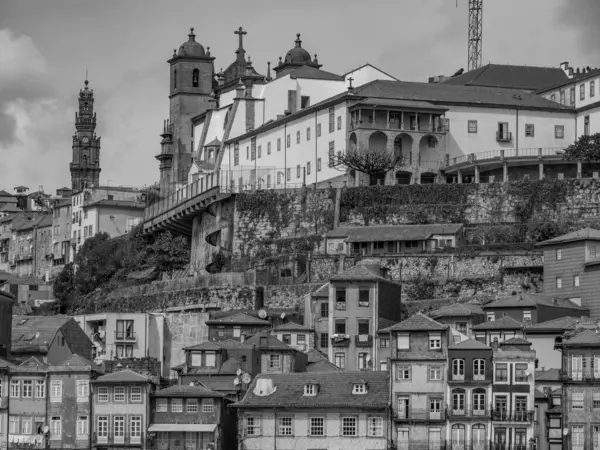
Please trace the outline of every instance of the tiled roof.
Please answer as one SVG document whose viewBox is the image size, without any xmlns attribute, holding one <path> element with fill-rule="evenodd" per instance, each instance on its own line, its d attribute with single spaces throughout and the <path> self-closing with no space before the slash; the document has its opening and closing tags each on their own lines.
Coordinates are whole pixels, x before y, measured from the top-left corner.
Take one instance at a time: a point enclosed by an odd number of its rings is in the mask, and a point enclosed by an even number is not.
<svg viewBox="0 0 600 450">
<path fill-rule="evenodd" d="M 500 343 L 500 345 L 531 345 L 531 342 L 525 339 L 517 337 L 512 337 L 514 338 L 507 339 Z"/>
<path fill-rule="evenodd" d="M 312 328 L 306 325 L 301 325 L 293 322 L 289 322 L 284 324 L 283 324 L 273 329 L 274 332 L 279 331 L 310 331 L 313 329 Z"/>
<path fill-rule="evenodd" d="M 516 89 L 499 89 L 495 87 L 463 86 L 447 84 L 438 84 L 411 82 L 402 82 L 377 80 L 366 84 L 354 90 L 354 95 L 369 97 L 386 98 L 429 101 L 435 104 L 445 105 L 450 104 L 460 104 L 502 107 L 500 106 L 519 107 L 526 109 L 540 109 L 545 110 L 574 112 L 574 108 L 558 104 L 539 96 Z"/>
<path fill-rule="evenodd" d="M 206 388 L 213 391 L 222 392 L 234 392 L 240 390 L 232 383 L 237 376 L 228 374 L 225 376 L 217 376 L 211 375 L 209 378 L 208 376 L 195 378 L 197 382 Z"/>
<path fill-rule="evenodd" d="M 306 372 L 312 373 L 319 372 L 339 372 L 342 370 L 332 363 L 327 360 L 323 361 L 319 361 L 315 363 L 308 364 L 306 368 Z"/>
<path fill-rule="evenodd" d="M 222 393 L 217 392 L 200 385 L 177 385 L 162 389 L 154 392 L 153 396 L 158 397 L 199 397 L 216 398 L 225 397 Z"/>
<path fill-rule="evenodd" d="M 263 325 L 267 326 L 270 325 L 270 322 L 252 316 L 244 313 L 236 313 L 229 316 L 217 318 L 206 321 L 206 325 Z"/>
<path fill-rule="evenodd" d="M 402 351 L 397 353 L 397 355 L 395 359 L 402 360 L 446 360 L 447 356 L 446 354 L 441 352 L 427 351 Z"/>
<path fill-rule="evenodd" d="M 579 230 L 551 239 L 535 244 L 538 246 L 545 246 L 585 240 L 589 240 L 600 241 L 600 230 L 594 229 L 588 227 L 583 229 Z"/>
<path fill-rule="evenodd" d="M 511 329 L 509 330 L 517 329 L 521 329 L 525 326 L 523 323 L 516 320 L 509 316 L 505 316 L 497 320 L 485 322 L 477 325 L 473 326 L 473 330 L 479 331 L 480 330 L 496 330 Z"/>
<path fill-rule="evenodd" d="M 183 348 L 184 351 L 197 350 L 204 350 L 217 351 L 222 349 L 223 347 L 219 342 L 215 341 L 208 341 L 192 346 Z"/>
<path fill-rule="evenodd" d="M 448 327 L 440 323 L 420 312 L 418 312 L 409 318 L 382 331 L 442 331 L 447 329 Z"/>
<path fill-rule="evenodd" d="M 563 341 L 563 345 L 568 345 L 566 346 L 573 345 L 600 345 L 600 334 L 593 330 L 585 330 L 574 336 Z"/>
<path fill-rule="evenodd" d="M 45 372 L 49 366 L 37 358 L 33 356 L 21 363 L 16 369 L 17 371 L 36 372 Z"/>
<path fill-rule="evenodd" d="M 203 145 L 206 147 L 213 146 L 220 146 L 221 144 L 221 142 L 216 136 L 212 141 L 207 144 Z"/>
<path fill-rule="evenodd" d="M 507 348 L 505 349 L 493 349 L 493 355 L 494 359 L 509 360 L 530 360 L 535 359 L 537 353 L 533 350 L 529 350 L 525 351 L 517 349 L 511 348 Z"/>
<path fill-rule="evenodd" d="M 381 317 L 379 317 L 378 320 L 378 332 L 383 333 L 391 327 L 399 323 L 399 322 Z"/>
<path fill-rule="evenodd" d="M 429 313 L 430 317 L 434 318 L 449 317 L 465 317 L 474 315 L 478 314 L 482 315 L 483 313 L 481 306 L 477 305 L 469 304 L 458 303 L 448 306 L 442 307 Z"/>
<path fill-rule="evenodd" d="M 149 378 L 142 375 L 129 369 L 125 369 L 120 371 L 101 376 L 93 382 L 100 384 L 109 383 L 150 383 L 151 381 Z"/>
<path fill-rule="evenodd" d="M 491 350 L 491 348 L 485 344 L 473 339 L 470 339 L 448 346 L 448 350 Z"/>
<path fill-rule="evenodd" d="M 381 275 L 379 266 L 360 264 L 360 263 L 339 274 L 335 275 L 330 278 L 330 281 L 378 281 L 401 286 L 400 284 Z"/>
<path fill-rule="evenodd" d="M 334 81 L 344 81 L 344 77 L 337 75 L 336 74 L 305 65 L 299 68 L 294 70 L 289 73 L 291 79 L 296 79 L 300 78 L 307 79 L 314 79 Z"/>
<path fill-rule="evenodd" d="M 12 368 L 16 367 L 16 365 L 5 359 L 0 357 L 0 368 L 4 369 L 5 368 Z"/>
<path fill-rule="evenodd" d="M 553 85 L 552 86 L 548 86 L 542 89 L 537 92 L 538 94 L 546 92 L 552 89 L 554 89 L 572 84 L 575 84 L 584 80 L 595 77 L 600 75 L 600 69 L 594 69 L 593 71 L 576 74 L 571 78 Z"/>
<path fill-rule="evenodd" d="M 574 317 L 569 316 L 565 316 L 559 318 L 535 324 L 526 326 L 525 329 L 527 333 L 532 332 L 536 333 L 541 332 L 562 332 L 566 329 L 577 323 L 579 319 Z"/>
<path fill-rule="evenodd" d="M 541 381 L 559 381 L 559 369 L 555 368 L 544 370 L 539 370 L 535 372 L 535 380 L 536 382 Z"/>
<path fill-rule="evenodd" d="M 308 360 L 308 363 L 311 364 L 322 361 L 328 361 L 328 356 L 320 351 L 314 348 L 312 348 L 307 352 L 306 352 Z"/>
<path fill-rule="evenodd" d="M 68 321 L 73 319 L 69 316 L 60 315 L 54 316 L 13 316 L 11 339 L 12 352 L 16 353 L 32 351 L 47 352 L 49 346 L 54 339 L 57 333 Z M 36 332 L 40 335 L 36 339 Z"/>
<path fill-rule="evenodd" d="M 266 332 L 257 333 L 249 338 L 243 343 L 243 347 L 251 347 L 255 346 L 259 349 L 272 349 L 294 351 L 294 349 L 276 338 L 276 337 Z M 266 346 L 261 344 L 262 338 L 266 338 Z"/>
<path fill-rule="evenodd" d="M 284 406 L 288 408 L 337 408 L 342 407 L 371 408 L 384 408 L 389 406 L 389 377 L 387 372 L 311 372 L 313 373 L 265 374 L 258 375 L 250 386 L 245 396 L 236 406 L 241 407 L 265 407 Z M 263 379 L 268 379 L 272 380 L 275 391 L 267 396 L 255 395 L 254 390 L 258 382 Z M 305 384 L 319 384 L 318 393 L 314 396 L 303 396 Z M 355 383 L 367 383 L 367 394 L 351 394 Z"/>
<path fill-rule="evenodd" d="M 537 388 L 534 391 L 534 393 L 535 399 L 544 400 L 546 399 L 546 395 Z M 536 380 L 537 382 L 537 379 Z"/>
<path fill-rule="evenodd" d="M 475 86 L 483 86 L 497 88 L 505 88 L 537 91 L 541 89 L 561 83 L 569 81 L 567 74 L 560 68 L 510 65 L 488 64 L 481 67 L 451 78 L 446 79 L 441 83 L 452 85 Z"/>
<path fill-rule="evenodd" d="M 51 371 L 93 371 L 101 373 L 104 373 L 103 369 L 99 366 L 93 362 L 77 354 L 72 354 L 69 358 L 56 365 L 51 366 Z"/>
<path fill-rule="evenodd" d="M 543 294 L 519 293 L 519 294 L 508 296 L 487 304 L 483 306 L 483 309 L 510 308 L 520 307 L 525 308 L 534 308 L 538 305 L 576 309 L 584 311 L 590 311 L 565 298 L 560 298 Z"/>
<path fill-rule="evenodd" d="M 346 238 L 346 242 L 369 242 L 392 241 L 425 240 L 436 234 L 455 234 L 464 226 L 461 224 L 425 224 L 423 225 L 374 226 L 354 227 L 345 227 L 337 228 L 327 233 L 327 238 Z"/>
<path fill-rule="evenodd" d="M 312 297 L 328 297 L 329 295 L 329 283 L 327 283 L 318 288 L 317 290 L 312 293 Z"/>
</svg>

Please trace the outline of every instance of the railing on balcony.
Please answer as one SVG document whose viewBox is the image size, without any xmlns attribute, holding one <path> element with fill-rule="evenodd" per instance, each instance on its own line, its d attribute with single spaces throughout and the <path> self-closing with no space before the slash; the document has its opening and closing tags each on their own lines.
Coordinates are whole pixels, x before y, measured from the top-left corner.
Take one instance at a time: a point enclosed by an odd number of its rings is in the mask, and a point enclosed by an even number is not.
<svg viewBox="0 0 600 450">
<path fill-rule="evenodd" d="M 349 347 L 350 341 L 350 336 L 346 334 L 334 334 L 331 338 L 331 343 L 332 347 Z"/>
<path fill-rule="evenodd" d="M 440 410 L 410 409 L 394 409 L 394 419 L 397 421 L 442 421 L 446 420 L 446 412 L 444 408 L 440 408 Z"/>
<path fill-rule="evenodd" d="M 373 343 L 373 337 L 370 335 L 355 335 L 355 343 L 356 347 L 372 347 Z"/>
<path fill-rule="evenodd" d="M 507 158 L 530 157 L 536 157 L 540 158 L 545 157 L 551 157 L 562 156 L 564 153 L 564 149 L 560 147 L 552 147 L 548 148 L 532 148 L 510 149 L 501 149 L 470 154 L 452 158 L 449 158 L 448 163 L 451 166 L 461 164 L 498 160 L 502 160 Z"/>
<path fill-rule="evenodd" d="M 374 121 L 364 120 L 359 121 L 355 120 L 350 122 L 350 130 L 356 130 L 360 128 L 375 129 L 401 131 L 425 132 L 440 133 L 445 133 L 446 130 L 443 124 L 421 124 L 417 127 L 414 123 L 408 123 L 406 120 L 403 124 L 398 120 L 391 119 L 389 122 L 385 120 L 379 119 Z"/>
<path fill-rule="evenodd" d="M 136 336 L 135 332 L 115 331 L 115 340 L 118 341 L 134 341 L 136 340 Z"/>
<path fill-rule="evenodd" d="M 335 309 L 341 311 L 345 311 L 347 306 L 345 301 L 336 301 Z"/>
<path fill-rule="evenodd" d="M 448 418 L 453 419 L 476 418 L 490 417 L 491 413 L 491 409 L 460 409 L 448 408 L 447 413 Z"/>
<path fill-rule="evenodd" d="M 574 381 L 587 382 L 600 380 L 600 367 L 598 371 L 591 369 L 580 370 L 564 371 L 563 370 L 559 371 L 559 379 L 562 381 Z"/>
<path fill-rule="evenodd" d="M 92 438 L 92 443 L 97 444 L 108 444 L 115 445 L 113 444 L 136 445 L 141 445 L 144 441 L 144 434 L 142 433 L 138 436 L 132 436 L 128 434 L 125 436 L 115 436 L 111 434 L 107 436 L 98 436 L 97 433 L 93 433 Z"/>
<path fill-rule="evenodd" d="M 398 450 L 531 450 L 530 445 L 525 443 L 519 444 L 503 444 L 485 440 L 458 440 L 420 441 L 410 440 L 410 442 L 397 442 L 397 446 L 395 448 Z"/>
<path fill-rule="evenodd" d="M 532 421 L 534 412 L 525 410 L 513 410 L 515 411 L 504 410 L 492 409 L 491 414 L 493 421 L 502 422 L 519 422 L 528 423 Z"/>
<path fill-rule="evenodd" d="M 510 132 L 505 132 L 497 131 L 496 134 L 496 140 L 500 142 L 510 142 L 512 139 L 512 133 Z"/>
</svg>

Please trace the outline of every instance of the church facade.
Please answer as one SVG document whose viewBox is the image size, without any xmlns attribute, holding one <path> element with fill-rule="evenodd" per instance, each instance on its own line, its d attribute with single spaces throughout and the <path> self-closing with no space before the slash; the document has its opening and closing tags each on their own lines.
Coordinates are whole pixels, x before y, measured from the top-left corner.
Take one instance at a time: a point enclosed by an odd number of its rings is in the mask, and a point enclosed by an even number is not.
<svg viewBox="0 0 600 450">
<path fill-rule="evenodd" d="M 96 135 L 95 131 L 96 125 L 96 114 L 94 111 L 94 97 L 93 90 L 88 87 L 89 81 L 85 79 L 85 85 L 84 89 L 80 90 L 78 101 L 78 111 L 75 115 L 75 120 L 76 132 L 73 136 L 72 153 L 72 161 L 70 165 L 71 179 L 72 190 L 79 190 L 99 185 L 100 167 L 100 137 Z"/>
</svg>

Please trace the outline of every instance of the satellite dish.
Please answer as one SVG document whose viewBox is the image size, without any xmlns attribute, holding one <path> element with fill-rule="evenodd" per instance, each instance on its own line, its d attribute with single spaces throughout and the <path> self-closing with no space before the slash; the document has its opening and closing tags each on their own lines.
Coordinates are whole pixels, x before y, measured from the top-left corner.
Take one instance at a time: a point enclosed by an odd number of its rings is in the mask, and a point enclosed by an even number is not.
<svg viewBox="0 0 600 450">
<path fill-rule="evenodd" d="M 49 429 L 48 425 L 45 425 L 43 429 L 44 434 L 48 434 L 49 433 Z"/>
<path fill-rule="evenodd" d="M 566 436 L 567 436 L 569 432 L 568 427 L 565 427 L 563 430 L 563 435 Z"/>
<path fill-rule="evenodd" d="M 238 386 L 240 383 L 240 379 L 236 377 L 233 381 L 234 386 Z"/>
<path fill-rule="evenodd" d="M 244 373 L 241 378 L 242 383 L 246 384 L 250 384 L 251 380 L 251 376 L 247 373 Z"/>
<path fill-rule="evenodd" d="M 368 354 L 366 357 L 366 361 L 368 362 L 371 361 L 371 355 Z"/>
<path fill-rule="evenodd" d="M 242 371 L 239 367 L 236 372 L 236 375 L 239 377 L 242 373 Z"/>
<path fill-rule="evenodd" d="M 193 381 L 189 383 L 189 386 L 194 386 L 195 385 Z"/>
<path fill-rule="evenodd" d="M 264 319 L 267 317 L 267 313 L 264 309 L 260 309 L 262 310 L 259 310 L 258 314 L 259 318 Z"/>
<path fill-rule="evenodd" d="M 35 337 L 37 339 L 39 339 L 40 333 L 38 332 L 36 332 Z"/>
<path fill-rule="evenodd" d="M 286 315 L 285 312 L 282 312 L 280 316 L 282 320 L 284 319 Z"/>
</svg>

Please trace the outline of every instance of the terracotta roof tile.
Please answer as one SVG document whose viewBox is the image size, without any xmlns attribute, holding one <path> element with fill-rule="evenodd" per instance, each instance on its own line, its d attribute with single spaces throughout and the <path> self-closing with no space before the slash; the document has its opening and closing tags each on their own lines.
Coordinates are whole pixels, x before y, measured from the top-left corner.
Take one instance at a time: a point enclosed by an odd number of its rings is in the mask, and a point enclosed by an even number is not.
<svg viewBox="0 0 600 450">
<path fill-rule="evenodd" d="M 302 325 L 292 322 L 287 322 L 287 323 L 280 325 L 272 330 L 275 332 L 278 331 L 310 331 L 313 329 L 312 328 L 306 325 Z"/>
<path fill-rule="evenodd" d="M 409 225 L 387 226 L 342 227 L 337 228 L 327 233 L 327 238 L 346 238 L 346 242 L 365 242 L 388 241 L 394 240 L 398 241 L 415 240 L 423 240 L 427 239 L 434 234 L 455 234 L 464 226 L 461 224 L 427 224 L 425 225 Z"/>
<path fill-rule="evenodd" d="M 576 309 L 583 311 L 589 311 L 589 310 L 578 305 L 566 298 L 560 298 L 553 296 L 541 294 L 525 293 L 519 293 L 519 294 L 508 296 L 487 304 L 483 306 L 483 309 L 506 308 L 513 308 L 518 307 L 527 308 L 531 307 L 535 308 L 538 305 Z"/>
<path fill-rule="evenodd" d="M 306 372 L 310 373 L 321 372 L 339 372 L 342 370 L 334 364 L 326 360 L 324 361 L 319 361 L 315 363 L 308 364 L 306 368 Z"/>
<path fill-rule="evenodd" d="M 525 326 L 523 323 L 516 320 L 509 316 L 505 316 L 497 320 L 485 322 L 477 325 L 473 326 L 473 330 L 479 331 L 480 330 L 496 330 L 511 329 L 509 330 L 517 329 L 521 329 Z"/>
<path fill-rule="evenodd" d="M 153 397 L 188 397 L 217 398 L 224 397 L 224 394 L 200 385 L 177 385 L 158 390 L 153 393 Z"/>
<path fill-rule="evenodd" d="M 206 321 L 206 325 L 263 325 L 268 326 L 270 322 L 252 316 L 244 313 L 237 313 L 229 316 L 218 318 L 213 319 Z"/>
<path fill-rule="evenodd" d="M 574 336 L 563 341 L 563 345 L 591 345 L 595 346 L 596 345 L 600 345 L 600 334 L 593 330 L 585 330 Z"/>
<path fill-rule="evenodd" d="M 151 383 L 151 380 L 149 378 L 129 369 L 125 369 L 118 372 L 111 373 L 100 377 L 92 382 L 100 384 L 109 383 Z"/>
<path fill-rule="evenodd" d="M 384 408 L 389 406 L 389 376 L 387 372 L 310 372 L 312 373 L 266 374 L 259 374 L 250 386 L 244 398 L 234 406 L 243 407 L 263 407 L 284 406 L 288 408 L 336 408 L 343 407 L 372 408 Z M 271 379 L 275 390 L 270 396 L 258 396 L 253 391 L 260 379 Z M 305 384 L 319 384 L 317 396 L 303 396 Z M 367 383 L 367 394 L 351 394 L 355 383 Z"/>
<path fill-rule="evenodd" d="M 588 227 L 583 229 L 579 230 L 551 239 L 535 244 L 538 246 L 543 246 L 559 244 L 568 242 L 572 242 L 586 240 L 593 240 L 597 241 L 600 240 L 600 230 L 594 229 Z"/>
<path fill-rule="evenodd" d="M 514 337 L 500 342 L 500 345 L 531 345 L 531 342 L 519 337 Z"/>
<path fill-rule="evenodd" d="M 382 331 L 437 331 L 448 330 L 447 326 L 440 323 L 420 312 L 418 312 L 409 318 Z"/>
<path fill-rule="evenodd" d="M 93 362 L 77 354 L 72 354 L 70 357 L 58 364 L 51 366 L 50 369 L 52 371 L 58 370 L 63 371 L 92 371 L 102 373 L 104 373 L 103 369 L 99 366 Z"/>
<path fill-rule="evenodd" d="M 252 336 L 245 341 L 242 346 L 245 347 L 251 347 L 255 346 L 259 349 L 275 349 L 282 350 L 295 351 L 294 349 L 276 338 L 276 337 L 266 332 L 260 332 Z M 266 338 L 266 341 L 263 341 L 263 338 Z"/>
<path fill-rule="evenodd" d="M 552 331 L 561 332 L 575 324 L 580 319 L 573 317 L 569 316 L 565 316 L 559 318 L 531 325 L 525 327 L 526 332 L 550 332 Z"/>
<path fill-rule="evenodd" d="M 535 380 L 536 382 L 541 381 L 559 381 L 559 369 L 557 368 L 553 368 L 551 369 L 543 370 L 539 370 L 535 372 Z"/>
<path fill-rule="evenodd" d="M 491 347 L 476 340 L 472 339 L 468 339 L 459 343 L 453 344 L 448 347 L 449 350 L 480 350 L 487 349 L 491 350 Z"/>
<path fill-rule="evenodd" d="M 446 306 L 430 312 L 429 314 L 431 318 L 452 317 L 466 317 L 479 314 L 482 315 L 483 313 L 482 307 L 478 305 L 458 303 L 457 304 Z"/>
</svg>

